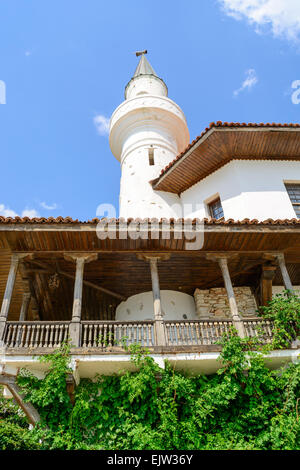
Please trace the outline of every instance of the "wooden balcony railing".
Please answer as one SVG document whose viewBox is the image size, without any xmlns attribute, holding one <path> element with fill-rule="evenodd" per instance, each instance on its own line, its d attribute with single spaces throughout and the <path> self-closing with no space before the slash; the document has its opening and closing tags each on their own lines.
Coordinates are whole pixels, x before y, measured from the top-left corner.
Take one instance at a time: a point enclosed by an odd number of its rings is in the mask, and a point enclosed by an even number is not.
<svg viewBox="0 0 300 470">
<path fill-rule="evenodd" d="M 47 322 L 35 321 L 33 322 L 26 321 L 22 322 L 7 322 L 5 328 L 3 341 L 6 346 L 12 348 L 56 348 L 60 346 L 62 342 L 68 339 L 70 322 Z"/>
<path fill-rule="evenodd" d="M 95 348 L 102 351 L 109 351 L 118 350 L 135 343 L 151 348 L 157 346 L 155 339 L 155 321 L 129 322 L 103 321 L 81 321 L 81 332 L 80 349 Z M 50 322 L 34 321 L 14 322 L 8 321 L 6 325 L 2 340 L 8 348 L 57 348 L 65 341 L 69 339 L 69 332 L 70 322 Z M 228 333 L 233 325 L 233 321 L 226 319 L 219 319 L 215 321 L 192 320 L 188 321 L 164 321 L 165 342 L 167 347 L 186 346 L 212 346 L 216 344 L 224 333 Z M 260 337 L 265 344 L 272 342 L 272 322 L 259 318 L 243 319 L 244 330 L 247 337 Z"/>
<path fill-rule="evenodd" d="M 256 318 L 252 319 L 248 319 L 243 321 L 245 332 L 246 337 L 255 337 L 260 336 L 264 344 L 270 344 L 272 341 L 272 334 L 273 324 L 271 321 L 262 319 L 260 318 Z"/>
<path fill-rule="evenodd" d="M 91 321 L 82 321 L 82 347 L 84 348 L 89 347 L 105 349 L 115 347 L 123 347 L 124 345 L 128 346 L 135 343 L 140 344 L 145 347 L 150 347 L 154 346 L 154 322 L 149 321 L 139 322 Z"/>
<path fill-rule="evenodd" d="M 213 345 L 220 339 L 223 333 L 228 332 L 233 325 L 232 321 L 228 320 L 216 321 L 206 321 L 196 320 L 194 321 L 166 321 L 165 325 L 167 341 L 168 346 L 203 345 Z"/>
</svg>

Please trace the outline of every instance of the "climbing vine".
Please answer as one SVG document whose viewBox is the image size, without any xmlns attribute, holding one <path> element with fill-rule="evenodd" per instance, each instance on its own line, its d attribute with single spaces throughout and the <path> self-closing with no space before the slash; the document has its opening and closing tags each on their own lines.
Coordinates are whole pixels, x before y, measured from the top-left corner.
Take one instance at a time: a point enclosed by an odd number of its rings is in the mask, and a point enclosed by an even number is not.
<svg viewBox="0 0 300 470">
<path fill-rule="evenodd" d="M 300 334 L 300 297 L 294 293 L 289 291 L 284 291 L 283 293 L 275 296 L 266 307 L 261 307 L 261 312 L 264 318 L 270 319 L 274 323 L 272 347 L 274 349 L 281 349 L 289 347 L 290 343 L 295 340 Z"/>
<path fill-rule="evenodd" d="M 300 385 L 300 364 L 292 364 L 280 371 L 269 370 L 266 365 L 261 354 L 252 352 L 253 345 L 249 339 L 241 339 L 233 332 L 222 337 L 221 368 L 213 375 L 187 375 L 175 370 L 168 362 L 163 370 L 157 365 L 147 352 L 137 345 L 131 347 L 131 358 L 136 370 L 113 376 L 96 376 L 94 380 L 82 379 L 75 391 L 75 402 L 73 406 L 66 388 L 66 379 L 70 371 L 69 366 L 70 357 L 69 346 L 65 345 L 53 354 L 41 358 L 50 367 L 43 381 L 24 371 L 20 375 L 18 381 L 26 396 L 38 410 L 42 419 L 41 425 L 30 431 L 24 425 L 23 417 L 18 416 L 14 422 L 12 415 L 3 412 L 4 403 L 0 402 L 0 448 L 85 449 L 164 449 L 168 450 L 223 449 L 300 449 L 300 421 L 299 417 Z"/>
</svg>

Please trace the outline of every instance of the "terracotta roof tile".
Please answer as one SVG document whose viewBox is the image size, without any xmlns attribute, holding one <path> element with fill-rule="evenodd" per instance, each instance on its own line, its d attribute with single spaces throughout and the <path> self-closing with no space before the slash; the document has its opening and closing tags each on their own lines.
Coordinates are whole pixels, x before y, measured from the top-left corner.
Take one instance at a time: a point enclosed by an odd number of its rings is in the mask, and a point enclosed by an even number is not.
<svg viewBox="0 0 300 470">
<path fill-rule="evenodd" d="M 91 220 L 83 221 L 75 220 L 70 217 L 44 218 L 34 218 L 22 217 L 24 218 L 17 217 L 13 218 L 0 216 L 0 225 L 18 224 L 43 225 L 70 224 L 76 225 L 89 224 L 97 225 L 99 222 L 112 223 L 139 223 L 143 222 L 154 223 L 170 223 L 172 224 L 177 223 L 190 222 L 194 224 L 201 222 L 200 219 L 157 219 L 153 218 L 137 219 L 109 219 L 105 218 L 101 219 L 95 218 Z M 205 218 L 204 221 L 205 225 L 300 225 L 300 219 L 295 218 L 293 219 L 276 219 L 278 220 L 268 219 L 263 221 L 259 221 L 256 219 L 245 219 L 241 220 L 227 219 L 228 220 L 220 219 L 209 219 Z"/>
</svg>

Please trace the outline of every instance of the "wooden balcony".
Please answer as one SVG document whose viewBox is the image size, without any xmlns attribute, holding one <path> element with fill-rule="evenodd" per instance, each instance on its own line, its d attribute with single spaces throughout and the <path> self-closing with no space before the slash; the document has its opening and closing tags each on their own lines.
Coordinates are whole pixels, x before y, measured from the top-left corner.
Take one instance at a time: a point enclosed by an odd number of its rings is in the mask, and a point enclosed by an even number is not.
<svg viewBox="0 0 300 470">
<path fill-rule="evenodd" d="M 77 353 L 92 351 L 97 354 L 108 353 L 124 353 L 131 344 L 139 344 L 151 351 L 162 349 L 161 345 L 157 344 L 154 321 L 132 322 L 102 321 L 81 321 L 80 326 L 81 331 L 80 338 L 80 346 L 76 348 Z M 55 321 L 56 322 L 28 321 L 19 322 L 7 321 L 2 340 L 9 352 L 22 352 L 22 354 L 41 354 L 57 348 L 70 337 L 69 330 L 71 322 Z M 165 344 L 163 349 L 175 351 L 220 351 L 220 346 L 218 342 L 224 333 L 228 333 L 233 325 L 233 321 L 226 319 L 222 319 L 214 321 L 195 320 L 191 321 L 163 321 L 163 328 L 165 339 Z M 272 339 L 272 323 L 261 318 L 243 319 L 243 325 L 246 337 L 260 337 L 265 344 L 270 343 Z"/>
</svg>

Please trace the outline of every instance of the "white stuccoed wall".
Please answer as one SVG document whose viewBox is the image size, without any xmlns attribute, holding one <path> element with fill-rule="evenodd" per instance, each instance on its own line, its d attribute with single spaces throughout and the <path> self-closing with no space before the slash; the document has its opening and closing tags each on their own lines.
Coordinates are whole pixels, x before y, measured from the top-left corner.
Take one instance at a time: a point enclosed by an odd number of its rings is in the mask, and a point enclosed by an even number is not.
<svg viewBox="0 0 300 470">
<path fill-rule="evenodd" d="M 208 216 L 204 201 L 218 193 L 221 198 L 225 219 L 241 220 L 245 218 L 263 220 L 270 218 L 275 219 L 288 219 L 297 218 L 283 182 L 300 182 L 300 162 L 290 161 L 261 161 L 249 160 L 241 161 L 235 160 L 226 165 L 181 194 L 181 199 L 184 217 L 191 218 L 197 217 L 202 218 Z"/>
<path fill-rule="evenodd" d="M 194 298 L 187 294 L 175 291 L 163 290 L 161 292 L 162 307 L 164 315 L 164 320 L 182 320 L 186 319 L 190 320 L 194 320 L 198 318 L 196 314 Z M 153 296 L 152 292 L 147 292 L 132 296 L 117 307 L 116 314 L 116 321 L 134 321 L 153 320 L 154 318 L 153 305 Z M 186 314 L 186 318 L 182 317 Z"/>
<path fill-rule="evenodd" d="M 276 296 L 277 294 L 281 294 L 285 291 L 285 287 L 283 286 L 272 286 L 272 290 L 273 296 Z M 293 286 L 294 290 L 297 295 L 300 295 L 300 286 Z"/>
</svg>

